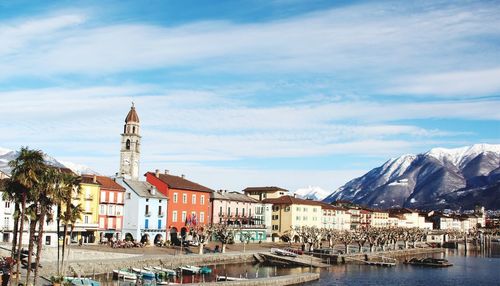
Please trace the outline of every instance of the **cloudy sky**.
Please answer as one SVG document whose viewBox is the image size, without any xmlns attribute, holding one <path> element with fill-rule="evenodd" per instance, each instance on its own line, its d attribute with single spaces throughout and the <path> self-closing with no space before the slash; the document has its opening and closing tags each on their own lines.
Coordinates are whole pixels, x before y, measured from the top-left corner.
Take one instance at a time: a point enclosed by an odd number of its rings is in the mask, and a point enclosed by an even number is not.
<svg viewBox="0 0 500 286">
<path fill-rule="evenodd" d="M 293 190 L 311 185 L 332 191 L 347 181 L 401 154 L 423 152 L 433 147 L 454 147 L 480 143 L 500 143 L 500 6 L 498 1 L 427 1 L 407 2 L 285 0 L 245 1 L 181 1 L 41 1 L 43 6 L 27 1 L 0 1 L 0 147 L 14 149 L 24 146 L 40 149 L 58 159 L 86 165 L 101 173 L 111 175 L 118 171 L 120 136 L 125 117 L 133 100 L 140 116 L 143 136 L 141 170 L 167 169 L 215 189 L 240 190 L 247 186 L 276 185 Z"/>
</svg>

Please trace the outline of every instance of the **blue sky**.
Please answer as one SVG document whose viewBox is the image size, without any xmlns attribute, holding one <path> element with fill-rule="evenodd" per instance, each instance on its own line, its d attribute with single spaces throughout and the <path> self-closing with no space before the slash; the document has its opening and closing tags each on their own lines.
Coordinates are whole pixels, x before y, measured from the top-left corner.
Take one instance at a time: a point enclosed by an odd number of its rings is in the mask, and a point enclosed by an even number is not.
<svg viewBox="0 0 500 286">
<path fill-rule="evenodd" d="M 87 165 L 104 174 L 113 175 L 118 169 L 120 133 L 125 116 L 134 100 L 141 119 L 143 140 L 141 170 L 168 169 L 215 189 L 240 190 L 247 186 L 276 185 L 291 189 L 313 185 L 332 191 L 347 181 L 401 154 L 424 152 L 433 147 L 455 147 L 480 143 L 498 144 L 500 140 L 500 9 L 499 1 L 421 1 L 411 4 L 399 1 L 314 1 L 279 0 L 269 1 L 46 1 L 36 4 L 31 1 L 0 1 L 0 59 L 1 147 L 15 149 L 25 145 L 42 150 L 59 159 Z"/>
</svg>

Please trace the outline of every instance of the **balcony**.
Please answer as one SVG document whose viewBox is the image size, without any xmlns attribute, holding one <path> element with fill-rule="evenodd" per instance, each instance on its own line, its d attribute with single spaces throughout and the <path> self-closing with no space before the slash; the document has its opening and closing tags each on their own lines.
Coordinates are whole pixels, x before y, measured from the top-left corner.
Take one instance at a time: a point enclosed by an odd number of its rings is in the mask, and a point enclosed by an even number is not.
<svg viewBox="0 0 500 286">
<path fill-rule="evenodd" d="M 145 216 L 148 217 L 152 216 L 151 215 L 151 212 L 145 212 Z"/>
<path fill-rule="evenodd" d="M 158 217 L 164 217 L 165 216 L 165 212 L 160 212 L 159 214 L 158 212 Z"/>
<path fill-rule="evenodd" d="M 86 195 L 84 199 L 88 201 L 89 201 L 93 200 L 93 196 L 89 195 L 87 195 L 87 197 Z"/>
</svg>

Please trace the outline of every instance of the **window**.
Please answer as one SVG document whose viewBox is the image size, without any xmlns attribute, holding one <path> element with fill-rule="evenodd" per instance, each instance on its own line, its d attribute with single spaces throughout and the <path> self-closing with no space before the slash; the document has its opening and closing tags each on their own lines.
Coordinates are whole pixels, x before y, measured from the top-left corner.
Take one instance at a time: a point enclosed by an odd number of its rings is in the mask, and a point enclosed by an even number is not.
<svg viewBox="0 0 500 286">
<path fill-rule="evenodd" d="M 203 205 L 205 204 L 205 195 L 201 195 L 200 198 L 200 204 Z"/>
<path fill-rule="evenodd" d="M 100 219 L 99 217 L 99 227 L 102 229 L 106 228 L 105 227 L 105 218 L 101 217 Z"/>
<path fill-rule="evenodd" d="M 175 193 L 173 195 L 173 202 L 176 203 L 178 202 L 178 195 L 179 194 Z"/>
<path fill-rule="evenodd" d="M 113 222 L 114 219 L 111 217 L 108 218 L 107 227 L 109 229 L 111 229 L 115 228 Z"/>
<path fill-rule="evenodd" d="M 188 212 L 184 211 L 182 213 L 182 222 L 186 222 L 187 213 Z"/>
<path fill-rule="evenodd" d="M 100 194 L 100 201 L 102 202 L 106 202 L 106 199 L 105 194 L 107 194 L 103 191 L 101 191 Z"/>
<path fill-rule="evenodd" d="M 307 212 L 307 208 L 304 207 L 303 210 L 305 212 Z"/>
<path fill-rule="evenodd" d="M 276 205 L 272 207 L 273 211 L 279 211 L 279 206 Z"/>
<path fill-rule="evenodd" d="M 183 204 L 185 204 L 187 203 L 187 194 L 183 194 L 183 200 L 182 198 Z"/>
<path fill-rule="evenodd" d="M 200 212 L 200 216 L 199 221 L 200 223 L 204 223 L 204 212 Z"/>
<path fill-rule="evenodd" d="M 127 193 L 127 199 L 131 199 L 131 193 Z"/>
<path fill-rule="evenodd" d="M 162 227 L 162 220 L 160 219 L 158 219 L 158 229 L 161 229 Z"/>
<path fill-rule="evenodd" d="M 45 245 L 50 245 L 51 243 L 51 236 L 47 235 L 45 239 Z"/>
<path fill-rule="evenodd" d="M 300 207 L 296 207 L 296 211 L 300 212 Z"/>
<path fill-rule="evenodd" d="M 192 203 L 193 205 L 196 204 L 196 194 L 193 194 L 192 197 Z"/>
<path fill-rule="evenodd" d="M 313 212 L 317 212 L 317 208 L 313 208 Z"/>
<path fill-rule="evenodd" d="M 296 220 L 299 221 L 300 221 L 300 216 L 296 216 Z"/>
<path fill-rule="evenodd" d="M 146 205 L 145 208 L 145 215 L 148 216 L 149 216 L 149 205 Z"/>
<path fill-rule="evenodd" d="M 149 219 L 145 219 L 145 229 L 148 229 L 149 227 Z"/>
<path fill-rule="evenodd" d="M 272 225 L 272 230 L 278 230 L 279 228 L 279 226 L 277 225 Z"/>
<path fill-rule="evenodd" d="M 126 144 L 126 150 L 130 150 L 130 147 L 131 143 L 130 139 L 127 139 Z"/>
<path fill-rule="evenodd" d="M 123 206 L 118 206 L 120 205 L 116 206 L 116 214 L 117 216 L 121 216 L 123 213 Z"/>
<path fill-rule="evenodd" d="M 238 211 L 238 208 L 236 206 L 236 212 L 235 213 L 237 217 L 239 213 Z"/>
<path fill-rule="evenodd" d="M 219 216 L 221 216 L 223 212 L 223 207 L 221 206 L 220 205 Z"/>
<path fill-rule="evenodd" d="M 172 214 L 172 222 L 177 222 L 177 211 L 173 211 Z"/>
<path fill-rule="evenodd" d="M 245 208 L 243 208 L 242 211 L 242 216 L 245 216 Z"/>
<path fill-rule="evenodd" d="M 89 217 L 90 216 L 86 215 L 84 217 L 84 223 L 87 224 L 89 223 Z"/>
<path fill-rule="evenodd" d="M 9 217 L 4 217 L 4 227 L 7 228 L 9 227 Z"/>
<path fill-rule="evenodd" d="M 113 192 L 109 192 L 109 202 L 113 203 L 114 201 L 114 193 Z"/>
<path fill-rule="evenodd" d="M 227 210 L 227 215 L 230 216 L 231 214 L 231 209 L 229 206 Z"/>
<path fill-rule="evenodd" d="M 278 220 L 279 216 L 277 215 L 272 215 L 272 220 Z"/>
<path fill-rule="evenodd" d="M 105 215 L 105 210 L 106 212 L 105 208 L 105 205 L 100 205 L 100 209 L 99 214 L 101 215 Z"/>
<path fill-rule="evenodd" d="M 306 221 L 307 221 L 307 216 L 303 216 L 303 220 Z"/>
<path fill-rule="evenodd" d="M 123 203 L 122 193 L 118 193 L 117 196 L 117 203 Z"/>
<path fill-rule="evenodd" d="M 291 211 L 290 210 L 290 206 L 288 206 L 285 208 L 285 212 Z"/>
<path fill-rule="evenodd" d="M 114 215 L 114 205 L 109 205 L 108 208 L 108 215 Z"/>
<path fill-rule="evenodd" d="M 162 206 L 160 206 L 162 205 L 158 206 L 158 215 L 161 216 L 162 214 Z"/>
</svg>

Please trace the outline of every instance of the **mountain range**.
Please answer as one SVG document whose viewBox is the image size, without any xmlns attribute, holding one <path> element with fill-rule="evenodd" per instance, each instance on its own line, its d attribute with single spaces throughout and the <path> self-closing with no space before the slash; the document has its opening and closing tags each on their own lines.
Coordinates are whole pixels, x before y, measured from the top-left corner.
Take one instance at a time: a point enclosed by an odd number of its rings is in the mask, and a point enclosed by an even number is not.
<svg viewBox="0 0 500 286">
<path fill-rule="evenodd" d="M 50 156 L 45 154 L 44 158 L 47 164 L 52 166 L 69 168 L 70 169 L 77 174 L 98 174 L 98 173 L 86 166 L 72 163 L 70 162 L 60 161 Z M 10 174 L 11 169 L 8 164 L 11 160 L 15 159 L 18 155 L 18 151 L 8 150 L 10 149 L 5 149 L 0 147 L 0 171 L 6 174 Z"/>
<path fill-rule="evenodd" d="M 327 197 L 330 193 L 330 192 L 319 187 L 315 186 L 307 186 L 309 187 L 297 189 L 294 193 L 297 196 L 304 199 L 317 200 L 322 200 Z"/>
<path fill-rule="evenodd" d="M 404 207 L 420 209 L 471 209 L 477 204 L 481 204 L 488 209 L 500 209 L 500 145 L 484 144 L 478 144 L 454 149 L 435 148 L 425 153 L 414 155 L 409 154 L 389 160 L 379 167 L 373 169 L 361 177 L 352 180 L 336 190 L 323 200 L 329 202 L 339 200 L 347 200 L 355 203 L 378 208 Z"/>
</svg>

